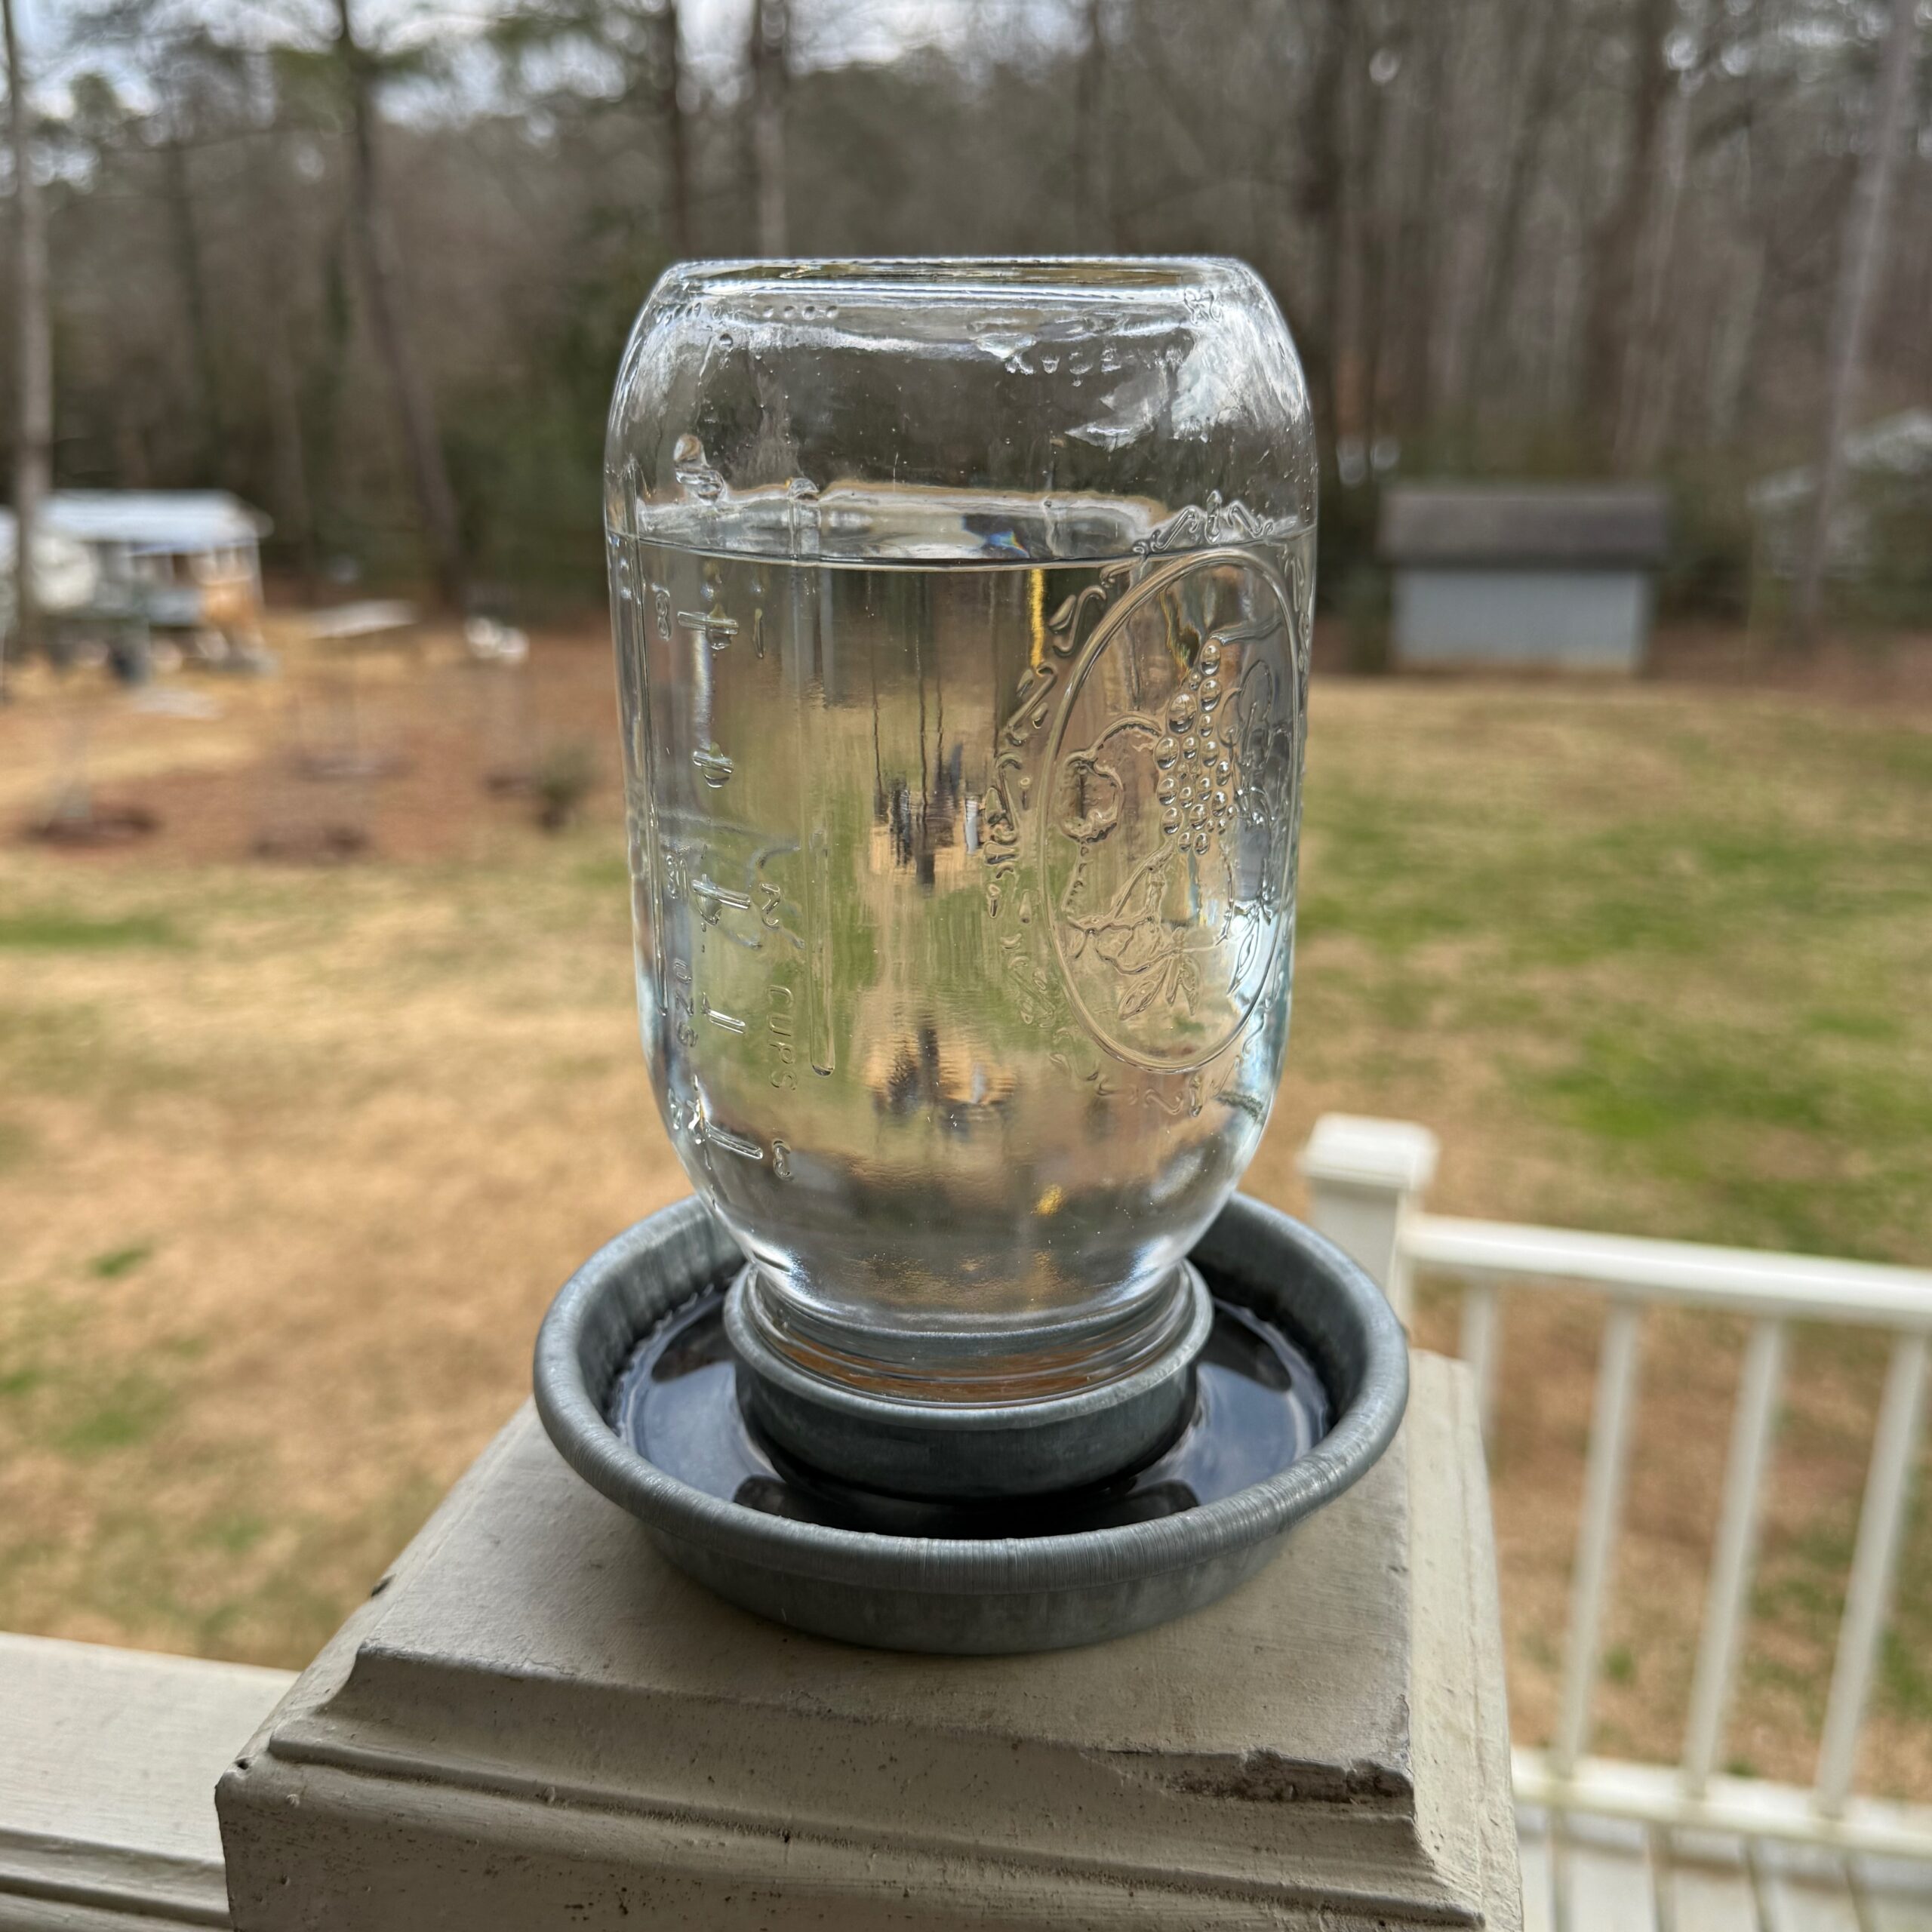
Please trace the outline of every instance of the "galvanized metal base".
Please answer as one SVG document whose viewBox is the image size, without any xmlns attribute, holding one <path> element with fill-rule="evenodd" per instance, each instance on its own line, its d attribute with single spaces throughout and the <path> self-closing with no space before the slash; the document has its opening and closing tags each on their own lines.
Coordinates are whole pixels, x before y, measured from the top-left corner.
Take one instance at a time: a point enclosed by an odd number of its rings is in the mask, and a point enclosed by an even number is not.
<svg viewBox="0 0 1932 1932">
<path fill-rule="evenodd" d="M 1132 1374 L 1062 1396 L 1021 1403 L 964 1404 L 910 1401 L 866 1395 L 808 1373 L 770 1345 L 752 1303 L 753 1265 L 740 1271 L 725 1305 L 725 1328 L 740 1364 L 740 1392 L 747 1408 L 779 1445 L 810 1466 L 845 1481 L 899 1496 L 954 1500 L 1038 1496 L 1086 1486 L 1144 1463 L 1177 1432 L 1193 1400 L 1193 1369 L 1214 1324 L 1213 1301 L 1196 1269 L 1183 1263 L 1184 1312 L 1171 1346 Z"/>
<path fill-rule="evenodd" d="M 1312 1361 L 1327 1390 L 1332 1426 L 1315 1447 L 1232 1495 L 1155 1518 L 1065 1534 L 943 1538 L 838 1527 L 749 1507 L 671 1476 L 621 1438 L 608 1420 L 617 1382 L 641 1340 L 674 1310 L 737 1272 L 743 1257 L 695 1199 L 644 1221 L 596 1255 L 561 1291 L 540 1331 L 535 1361 L 535 1398 L 546 1430 L 565 1460 L 592 1485 L 639 1518 L 669 1559 L 743 1607 L 821 1635 L 891 1648 L 964 1654 L 1011 1652 L 1077 1645 L 1150 1626 L 1209 1603 L 1263 1567 L 1294 1523 L 1352 1484 L 1381 1455 L 1400 1423 L 1408 1386 L 1405 1337 L 1379 1291 L 1355 1263 L 1299 1223 L 1242 1196 L 1235 1198 L 1191 1257 L 1214 1295 L 1279 1327 Z"/>
</svg>

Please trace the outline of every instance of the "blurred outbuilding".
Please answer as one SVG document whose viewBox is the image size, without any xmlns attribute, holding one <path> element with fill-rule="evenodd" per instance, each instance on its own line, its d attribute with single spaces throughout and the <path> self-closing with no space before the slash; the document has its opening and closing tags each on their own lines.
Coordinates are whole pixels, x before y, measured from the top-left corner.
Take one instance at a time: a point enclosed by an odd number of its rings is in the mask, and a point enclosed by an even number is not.
<svg viewBox="0 0 1932 1932">
<path fill-rule="evenodd" d="M 99 632 L 114 646 L 132 636 L 143 659 L 151 631 L 177 632 L 198 654 L 214 661 L 248 659 L 260 653 L 263 596 L 259 543 L 272 526 L 269 518 L 225 491 L 60 491 L 50 494 L 42 506 L 35 542 L 37 576 L 45 608 L 57 618 L 63 635 Z M 10 605 L 14 519 L 8 512 L 0 544 L 7 558 Z M 59 558 L 58 584 L 49 581 L 49 565 Z"/>
<path fill-rule="evenodd" d="M 1667 550 L 1669 506 L 1663 489 L 1652 485 L 1492 485 L 1456 482 L 1392 486 L 1383 497 L 1378 549 L 1393 575 L 1393 660 L 1399 667 L 1501 666 L 1632 672 L 1642 664 L 1651 626 L 1655 574 Z"/>
<path fill-rule="evenodd" d="M 89 549 L 71 537 L 48 528 L 43 521 L 34 537 L 33 581 L 38 594 L 38 608 L 46 619 L 56 623 L 91 607 L 100 581 L 98 568 Z M 18 614 L 16 586 L 18 542 L 17 521 L 11 509 L 0 509 L 0 628 L 11 635 Z"/>
</svg>

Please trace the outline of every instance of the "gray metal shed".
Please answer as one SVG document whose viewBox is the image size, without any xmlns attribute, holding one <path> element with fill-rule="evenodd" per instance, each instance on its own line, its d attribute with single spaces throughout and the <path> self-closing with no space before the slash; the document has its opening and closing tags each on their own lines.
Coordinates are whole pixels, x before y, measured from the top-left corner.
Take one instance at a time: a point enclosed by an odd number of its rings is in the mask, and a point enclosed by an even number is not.
<svg viewBox="0 0 1932 1932">
<path fill-rule="evenodd" d="M 1629 672 L 1641 666 L 1651 625 L 1653 577 L 1668 546 L 1667 498 L 1653 485 L 1503 485 L 1457 483 L 1397 485 L 1383 495 L 1378 548 L 1394 574 L 1394 658 L 1402 666 L 1529 666 Z"/>
</svg>

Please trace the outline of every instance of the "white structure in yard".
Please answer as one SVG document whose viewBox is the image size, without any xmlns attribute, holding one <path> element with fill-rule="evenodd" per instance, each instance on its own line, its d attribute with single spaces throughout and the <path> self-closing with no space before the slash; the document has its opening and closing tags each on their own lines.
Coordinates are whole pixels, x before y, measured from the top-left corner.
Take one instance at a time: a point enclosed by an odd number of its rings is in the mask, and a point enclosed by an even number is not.
<svg viewBox="0 0 1932 1932">
<path fill-rule="evenodd" d="M 39 608 L 55 620 L 88 609 L 93 603 L 100 584 L 100 571 L 92 554 L 86 546 L 43 525 L 36 532 L 34 543 L 34 579 L 39 593 Z M 0 509 L 0 630 L 11 633 L 17 612 L 15 589 L 18 543 L 17 521 L 11 509 Z"/>
<path fill-rule="evenodd" d="M 252 638 L 258 630 L 263 594 L 258 545 L 272 526 L 269 518 L 226 491 L 60 491 L 50 494 L 42 509 L 41 528 L 84 546 L 95 559 L 103 599 L 129 602 L 151 627 L 219 633 L 232 643 Z"/>
<path fill-rule="evenodd" d="M 1845 437 L 1841 446 L 1847 485 L 1838 503 L 1828 544 L 1828 568 L 1837 576 L 1864 574 L 1883 565 L 1887 551 L 1912 552 L 1909 566 L 1923 558 L 1927 515 L 1932 509 L 1932 409 L 1917 408 L 1894 414 Z M 1784 469 L 1760 478 L 1748 493 L 1761 561 L 1777 577 L 1789 579 L 1798 571 L 1817 493 L 1816 469 L 1807 466 Z"/>
<path fill-rule="evenodd" d="M 1400 667 L 1529 667 L 1629 672 L 1641 666 L 1651 622 L 1654 575 L 1667 549 L 1667 503 L 1663 490 L 1650 485 L 1500 485 L 1450 483 L 1395 486 L 1383 497 L 1379 549 L 1394 574 L 1393 659 Z"/>
</svg>

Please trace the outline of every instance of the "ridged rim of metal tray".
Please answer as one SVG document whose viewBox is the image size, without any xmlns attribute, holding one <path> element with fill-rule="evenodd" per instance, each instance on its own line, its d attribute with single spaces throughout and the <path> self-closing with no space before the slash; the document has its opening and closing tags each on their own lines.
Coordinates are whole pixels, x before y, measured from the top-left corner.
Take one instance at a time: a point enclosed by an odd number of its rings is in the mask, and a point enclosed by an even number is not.
<svg viewBox="0 0 1932 1932">
<path fill-rule="evenodd" d="M 1204 1567 L 1267 1542 L 1352 1485 L 1381 1456 L 1399 1426 L 1408 1391 L 1406 1337 L 1383 1296 L 1358 1264 L 1303 1224 L 1243 1195 L 1235 1197 L 1192 1253 L 1217 1294 L 1280 1323 L 1308 1352 L 1327 1385 L 1335 1420 L 1322 1441 L 1283 1470 L 1232 1497 L 1154 1520 L 1059 1536 L 952 1541 L 835 1529 L 768 1514 L 706 1494 L 666 1474 L 617 1436 L 605 1414 L 616 1376 L 654 1322 L 742 1264 L 736 1244 L 695 1197 L 641 1221 L 594 1255 L 561 1290 L 540 1328 L 534 1359 L 536 1404 L 552 1443 L 586 1482 L 665 1537 L 733 1562 L 837 1586 L 949 1598 L 1083 1592 Z"/>
</svg>

